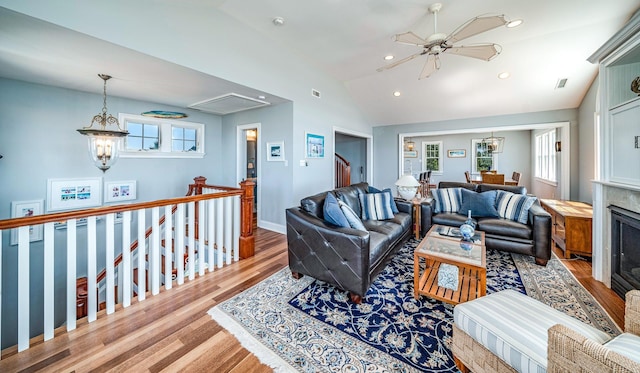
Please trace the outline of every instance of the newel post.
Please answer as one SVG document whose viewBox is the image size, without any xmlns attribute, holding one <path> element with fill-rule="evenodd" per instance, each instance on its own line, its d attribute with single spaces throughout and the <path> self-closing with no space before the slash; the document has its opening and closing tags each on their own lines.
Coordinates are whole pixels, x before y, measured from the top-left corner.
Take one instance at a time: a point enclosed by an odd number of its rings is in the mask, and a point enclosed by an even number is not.
<svg viewBox="0 0 640 373">
<path fill-rule="evenodd" d="M 255 252 L 255 238 L 253 232 L 253 221 L 254 199 L 254 190 L 255 182 L 248 180 L 244 180 L 238 184 L 240 184 L 240 188 L 243 190 L 243 194 L 241 198 L 241 230 L 240 239 L 239 256 L 243 259 L 253 256 Z"/>
</svg>

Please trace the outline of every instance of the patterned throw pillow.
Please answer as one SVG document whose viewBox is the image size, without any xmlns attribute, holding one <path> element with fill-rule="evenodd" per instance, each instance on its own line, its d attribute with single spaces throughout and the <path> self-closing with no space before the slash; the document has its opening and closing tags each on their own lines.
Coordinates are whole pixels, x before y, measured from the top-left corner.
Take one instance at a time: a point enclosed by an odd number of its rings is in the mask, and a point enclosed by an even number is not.
<svg viewBox="0 0 640 373">
<path fill-rule="evenodd" d="M 441 189 L 432 189 L 432 196 L 435 201 L 435 213 L 448 212 L 453 212 L 457 213 L 459 211 L 461 203 L 461 188 L 445 188 Z"/>
<path fill-rule="evenodd" d="M 395 214 L 399 213 L 399 211 L 396 204 L 394 199 L 393 198 L 393 193 L 390 188 L 387 188 L 383 190 L 380 190 L 374 187 L 370 186 L 368 186 L 368 193 L 376 193 L 385 192 L 389 194 L 390 199 L 390 203 L 393 214 Z"/>
<path fill-rule="evenodd" d="M 351 227 L 347 219 L 341 209 L 337 199 L 331 192 L 328 192 L 325 198 L 323 208 L 323 212 L 324 220 L 334 225 L 342 227 Z"/>
<path fill-rule="evenodd" d="M 347 220 L 352 228 L 357 229 L 363 231 L 367 231 L 362 222 L 355 212 L 347 204 L 340 200 L 338 200 L 339 205 Z"/>
<path fill-rule="evenodd" d="M 500 217 L 519 222 L 523 224 L 527 224 L 528 218 L 528 212 L 530 208 L 535 202 L 537 198 L 532 196 L 511 193 L 506 191 L 498 190 L 496 201 L 496 208 Z"/>
<path fill-rule="evenodd" d="M 361 218 L 364 220 L 383 220 L 392 219 L 394 216 L 390 203 L 391 197 L 389 193 L 383 192 L 379 193 L 359 193 L 359 197 L 362 214 Z"/>
</svg>

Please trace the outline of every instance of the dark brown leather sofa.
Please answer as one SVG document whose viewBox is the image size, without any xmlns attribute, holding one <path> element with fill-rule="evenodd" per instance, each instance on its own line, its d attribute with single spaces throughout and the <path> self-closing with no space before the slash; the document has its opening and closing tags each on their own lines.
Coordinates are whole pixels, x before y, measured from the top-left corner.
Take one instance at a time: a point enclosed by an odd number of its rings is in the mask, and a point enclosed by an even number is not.
<svg viewBox="0 0 640 373">
<path fill-rule="evenodd" d="M 485 232 L 485 240 L 486 248 L 534 256 L 536 264 L 545 266 L 551 256 L 551 216 L 541 206 L 537 200 L 529 210 L 527 225 L 512 220 L 499 218 L 473 218 L 477 223 L 476 229 Z M 454 213 L 434 213 L 435 201 L 429 203 L 423 203 L 422 210 L 422 231 L 423 235 L 435 224 L 458 227 L 466 221 L 467 216 Z M 491 190 L 503 190 L 518 194 L 527 194 L 527 189 L 522 186 L 508 186 L 489 184 L 474 184 L 455 182 L 440 182 L 437 188 L 455 188 L 459 187 L 478 192 L 483 192 Z"/>
<path fill-rule="evenodd" d="M 395 199 L 399 211 L 392 220 L 362 220 L 367 231 L 340 227 L 326 222 L 323 218 L 323 206 L 327 191 L 301 199 L 300 207 L 293 207 L 286 210 L 286 215 L 289 267 L 294 277 L 298 278 L 304 274 L 331 284 L 350 293 L 351 300 L 356 303 L 360 303 L 374 279 L 412 233 L 413 222 L 412 203 Z M 368 183 L 361 183 L 336 189 L 331 192 L 351 207 L 357 215 L 362 216 L 358 194 L 368 192 Z"/>
</svg>

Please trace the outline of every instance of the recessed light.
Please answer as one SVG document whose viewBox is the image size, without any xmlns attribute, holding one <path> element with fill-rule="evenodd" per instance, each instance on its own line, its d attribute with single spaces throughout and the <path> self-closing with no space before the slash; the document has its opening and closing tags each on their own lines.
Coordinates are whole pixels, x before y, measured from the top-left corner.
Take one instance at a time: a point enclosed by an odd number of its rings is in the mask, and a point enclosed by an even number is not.
<svg viewBox="0 0 640 373">
<path fill-rule="evenodd" d="M 398 97 L 402 94 L 400 93 L 402 92 L 396 91 L 394 93 L 393 91 L 393 96 Z"/>
<path fill-rule="evenodd" d="M 274 25 L 279 26 L 285 25 L 284 24 L 284 19 L 281 17 L 275 17 L 272 21 Z"/>
<path fill-rule="evenodd" d="M 265 100 L 266 98 L 267 97 L 263 95 L 259 95 L 257 98 L 261 100 Z"/>
<path fill-rule="evenodd" d="M 394 56 L 392 55 L 387 55 L 384 57 L 385 58 L 383 59 L 388 61 L 394 59 Z"/>
<path fill-rule="evenodd" d="M 506 27 L 509 28 L 514 28 L 521 25 L 523 22 L 523 20 L 521 19 L 518 19 L 511 21 L 506 24 Z"/>
<path fill-rule="evenodd" d="M 502 72 L 498 74 L 498 78 L 501 79 L 506 79 L 510 77 L 510 73 L 508 72 Z"/>
</svg>

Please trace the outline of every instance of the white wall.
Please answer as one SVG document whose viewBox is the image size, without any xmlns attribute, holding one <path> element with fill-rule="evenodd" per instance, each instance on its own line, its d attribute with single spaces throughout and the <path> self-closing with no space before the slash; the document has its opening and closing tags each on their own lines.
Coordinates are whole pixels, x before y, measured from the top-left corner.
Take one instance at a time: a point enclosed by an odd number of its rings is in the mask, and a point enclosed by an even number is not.
<svg viewBox="0 0 640 373">
<path fill-rule="evenodd" d="M 598 95 L 598 77 L 596 76 L 585 97 L 579 108 L 579 127 L 578 156 L 579 188 L 577 200 L 591 204 L 593 200 L 592 185 L 591 181 L 595 178 L 595 121 L 596 103 Z"/>
</svg>

